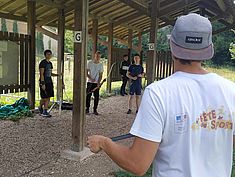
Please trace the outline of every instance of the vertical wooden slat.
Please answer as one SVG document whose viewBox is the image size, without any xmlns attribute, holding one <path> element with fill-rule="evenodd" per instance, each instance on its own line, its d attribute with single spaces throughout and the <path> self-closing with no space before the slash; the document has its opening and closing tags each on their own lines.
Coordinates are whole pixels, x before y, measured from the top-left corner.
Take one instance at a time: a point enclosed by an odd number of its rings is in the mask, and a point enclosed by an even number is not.
<svg viewBox="0 0 235 177">
<path fill-rule="evenodd" d="M 20 43 L 20 85 L 26 84 L 24 82 L 24 76 L 25 72 L 24 67 L 25 62 L 24 55 L 24 51 L 25 53 L 24 48 L 24 42 L 25 44 L 24 39 L 24 35 L 22 34 L 20 34 L 20 41 L 19 39 Z M 23 88 L 20 88 L 20 92 L 23 92 L 24 91 Z"/>
<path fill-rule="evenodd" d="M 30 43 L 29 36 L 27 35 L 25 35 L 24 50 L 24 54 L 25 58 L 24 56 L 25 68 L 24 66 L 25 71 L 24 74 L 25 72 L 25 76 L 24 83 L 25 85 L 29 84 L 29 78 L 28 80 L 29 76 L 28 78 L 29 74 L 29 51 Z M 27 91 L 27 89 L 24 89 L 24 91 Z"/>
<path fill-rule="evenodd" d="M 170 75 L 168 71 L 169 67 L 169 58 L 167 50 L 165 53 L 166 57 L 166 77 L 168 77 Z"/>
<path fill-rule="evenodd" d="M 167 58 L 166 52 L 163 51 L 163 73 L 162 78 L 164 79 L 166 75 L 165 73 L 166 61 L 166 56 Z"/>
</svg>

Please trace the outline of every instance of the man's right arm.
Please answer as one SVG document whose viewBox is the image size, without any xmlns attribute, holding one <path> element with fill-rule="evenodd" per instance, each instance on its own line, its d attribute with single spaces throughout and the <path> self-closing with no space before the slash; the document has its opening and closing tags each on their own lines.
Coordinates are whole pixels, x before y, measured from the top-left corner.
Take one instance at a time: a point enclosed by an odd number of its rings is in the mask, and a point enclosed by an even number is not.
<svg viewBox="0 0 235 177">
<path fill-rule="evenodd" d="M 45 69 L 43 68 L 41 68 L 39 69 L 40 73 L 40 80 L 41 82 L 45 82 L 44 73 Z"/>
<path fill-rule="evenodd" d="M 133 78 L 130 74 L 130 71 L 127 71 L 126 76 L 131 79 L 134 80 L 138 79 L 137 78 L 136 76 L 134 77 Z"/>
</svg>

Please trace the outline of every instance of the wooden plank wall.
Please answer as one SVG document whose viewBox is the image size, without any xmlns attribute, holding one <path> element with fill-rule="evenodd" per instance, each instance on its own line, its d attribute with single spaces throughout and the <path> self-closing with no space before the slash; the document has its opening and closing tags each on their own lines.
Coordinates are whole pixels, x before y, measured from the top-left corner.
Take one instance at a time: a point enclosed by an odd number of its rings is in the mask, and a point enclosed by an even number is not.
<svg viewBox="0 0 235 177">
<path fill-rule="evenodd" d="M 169 76 L 173 73 L 174 66 L 173 65 L 173 61 L 171 57 L 171 52 L 169 51 L 165 52 L 167 51 L 157 51 L 157 55 L 156 68 L 156 76 L 155 80 L 160 80 L 165 78 Z"/>
<path fill-rule="evenodd" d="M 19 72 L 20 70 L 19 77 L 19 83 L 12 85 L 1 85 L 1 82 L 0 85 L 0 94 L 14 93 L 21 92 L 26 92 L 29 87 L 29 79 L 28 81 L 29 75 L 28 77 L 29 71 L 29 55 L 30 37 L 27 35 L 15 33 L 5 32 L 0 31 L 0 41 L 10 41 L 18 43 L 20 47 L 20 55 Z"/>
</svg>

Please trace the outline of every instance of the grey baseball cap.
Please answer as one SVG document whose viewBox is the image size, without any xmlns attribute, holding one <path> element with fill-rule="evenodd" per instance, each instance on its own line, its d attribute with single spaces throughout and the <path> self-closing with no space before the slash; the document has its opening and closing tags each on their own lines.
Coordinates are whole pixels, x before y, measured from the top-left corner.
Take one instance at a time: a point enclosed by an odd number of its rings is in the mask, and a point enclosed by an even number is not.
<svg viewBox="0 0 235 177">
<path fill-rule="evenodd" d="M 172 54 L 176 57 L 180 59 L 191 60 L 207 60 L 212 58 L 214 54 L 214 50 L 212 40 L 212 26 L 209 20 L 206 18 L 197 14 L 193 13 L 190 14 L 186 15 L 185 15 L 178 18 L 172 31 L 170 39 L 170 45 Z"/>
</svg>

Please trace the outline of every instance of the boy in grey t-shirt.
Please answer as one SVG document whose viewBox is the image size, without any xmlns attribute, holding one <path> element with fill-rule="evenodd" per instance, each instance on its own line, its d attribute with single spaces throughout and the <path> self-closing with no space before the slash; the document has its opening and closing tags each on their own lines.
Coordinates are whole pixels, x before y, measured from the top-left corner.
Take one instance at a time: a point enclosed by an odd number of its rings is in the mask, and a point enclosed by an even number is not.
<svg viewBox="0 0 235 177">
<path fill-rule="evenodd" d="M 99 100 L 99 88 L 102 77 L 103 71 L 103 66 L 100 62 L 100 59 L 101 55 L 99 51 L 97 51 L 93 60 L 88 63 L 87 68 L 87 79 L 88 77 L 87 88 L 86 105 L 86 113 L 89 113 L 90 103 L 92 92 L 95 88 L 94 95 L 94 102 L 93 113 L 96 115 L 98 115 L 97 109 Z M 95 89 L 96 88 L 98 89 Z"/>
</svg>

